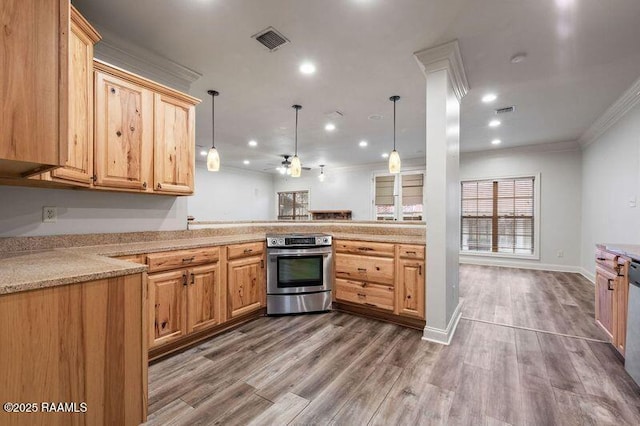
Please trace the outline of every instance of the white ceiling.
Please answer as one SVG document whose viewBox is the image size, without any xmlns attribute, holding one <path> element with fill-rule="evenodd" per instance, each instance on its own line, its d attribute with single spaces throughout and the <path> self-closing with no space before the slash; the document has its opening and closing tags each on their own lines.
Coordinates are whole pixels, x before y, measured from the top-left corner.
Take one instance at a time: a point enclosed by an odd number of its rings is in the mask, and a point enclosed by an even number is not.
<svg viewBox="0 0 640 426">
<path fill-rule="evenodd" d="M 247 167 L 253 170 L 273 169 L 280 161 L 276 155 L 293 152 L 294 103 L 300 103 L 299 152 L 303 165 L 335 167 L 378 162 L 384 168 L 381 154 L 392 149 L 392 104 L 387 98 L 396 94 L 402 97 L 397 105 L 398 149 L 403 159 L 425 156 L 425 81 L 411 53 L 458 38 L 471 91 L 462 101 L 461 149 L 468 152 L 495 148 L 489 142 L 497 136 L 505 147 L 575 140 L 640 76 L 640 0 L 324 0 L 78 0 L 73 3 L 92 22 L 113 31 L 121 37 L 203 74 L 192 86 L 190 93 L 204 101 L 197 109 L 196 144 L 209 147 L 211 139 L 211 99 L 205 92 L 212 87 L 222 94 L 216 98 L 216 142 L 224 166 Z M 270 53 L 250 36 L 272 25 L 292 42 Z M 487 127 L 494 108 L 515 105 L 517 112 L 502 118 L 502 125 L 494 130 Z M 297 68 L 303 60 L 310 60 L 318 67 L 314 76 L 301 75 Z M 481 103 L 481 96 L 490 91 L 498 94 L 498 100 L 489 105 Z M 510 58 L 519 51 L 528 54 L 524 62 L 512 65 Z M 333 121 L 325 114 L 339 110 L 345 117 Z M 330 134 L 323 128 L 331 120 L 338 127 Z M 385 117 L 374 122 L 367 118 L 374 113 Z M 258 140 L 258 147 L 250 148 L 247 144 L 250 139 Z M 368 148 L 359 148 L 359 140 L 368 140 Z M 245 158 L 252 162 L 249 166 L 242 165 Z"/>
</svg>

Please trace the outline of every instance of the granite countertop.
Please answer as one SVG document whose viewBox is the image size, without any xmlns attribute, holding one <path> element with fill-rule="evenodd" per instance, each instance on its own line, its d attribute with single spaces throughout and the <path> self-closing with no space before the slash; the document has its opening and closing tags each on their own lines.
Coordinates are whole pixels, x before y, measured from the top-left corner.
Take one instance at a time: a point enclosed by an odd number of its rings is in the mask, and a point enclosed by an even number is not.
<svg viewBox="0 0 640 426">
<path fill-rule="evenodd" d="M 640 261 L 640 245 L 632 244 L 622 244 L 610 243 L 606 243 L 597 245 L 608 251 L 630 258 L 636 261 Z"/>
<path fill-rule="evenodd" d="M 111 258 L 112 257 L 222 245 L 261 241 L 265 240 L 265 232 L 255 232 L 249 233 L 239 233 L 231 235 L 221 235 L 201 236 L 195 232 L 192 237 L 185 237 L 147 241 L 118 243 L 95 245 L 100 239 L 100 234 L 95 234 L 89 237 L 92 245 L 40 250 L 6 251 L 0 253 L 0 295 L 50 287 L 127 275 L 146 271 L 148 266 Z M 424 236 L 387 233 L 373 233 L 326 232 L 335 238 L 340 239 L 411 244 L 425 244 Z M 57 236 L 58 240 L 64 240 L 64 236 Z"/>
</svg>

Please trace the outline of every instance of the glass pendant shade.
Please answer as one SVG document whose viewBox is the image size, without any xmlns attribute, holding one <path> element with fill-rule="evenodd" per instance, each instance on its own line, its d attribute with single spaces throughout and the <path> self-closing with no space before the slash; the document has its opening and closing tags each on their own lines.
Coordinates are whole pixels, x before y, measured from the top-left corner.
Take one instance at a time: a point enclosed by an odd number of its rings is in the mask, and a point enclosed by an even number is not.
<svg viewBox="0 0 640 426">
<path fill-rule="evenodd" d="M 389 172 L 395 174 L 400 173 L 401 169 L 401 160 L 399 155 L 397 151 L 395 149 L 390 153 L 389 158 Z"/>
<path fill-rule="evenodd" d="M 324 182 L 325 178 L 324 170 L 324 166 L 320 166 L 320 174 L 318 176 L 320 182 Z"/>
<path fill-rule="evenodd" d="M 300 177 L 301 175 L 301 163 L 299 157 L 296 155 L 292 158 L 291 163 L 291 168 L 290 166 L 291 172 L 291 177 Z"/>
<path fill-rule="evenodd" d="M 207 167 L 208 171 L 219 171 L 220 167 L 220 157 L 218 152 L 217 149 L 212 147 L 208 152 L 207 159 Z"/>
</svg>

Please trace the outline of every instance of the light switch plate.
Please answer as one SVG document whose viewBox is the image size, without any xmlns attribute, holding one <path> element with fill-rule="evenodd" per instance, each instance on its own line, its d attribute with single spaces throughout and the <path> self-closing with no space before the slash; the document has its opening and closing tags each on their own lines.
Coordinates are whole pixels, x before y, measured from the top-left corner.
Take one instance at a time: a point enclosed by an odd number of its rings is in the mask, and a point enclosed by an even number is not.
<svg viewBox="0 0 640 426">
<path fill-rule="evenodd" d="M 43 207 L 43 220 L 42 218 L 43 223 L 53 223 L 57 222 L 57 208 L 55 207 L 50 207 L 47 206 Z"/>
</svg>

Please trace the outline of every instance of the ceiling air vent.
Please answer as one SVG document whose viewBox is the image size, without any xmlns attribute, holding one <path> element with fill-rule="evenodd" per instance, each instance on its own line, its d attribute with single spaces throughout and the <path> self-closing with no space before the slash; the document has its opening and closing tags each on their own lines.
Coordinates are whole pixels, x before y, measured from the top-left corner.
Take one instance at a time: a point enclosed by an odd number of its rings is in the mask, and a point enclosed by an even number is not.
<svg viewBox="0 0 640 426">
<path fill-rule="evenodd" d="M 496 114 L 503 114 L 510 113 L 515 111 L 515 106 L 507 106 L 509 107 L 500 108 L 495 110 Z"/>
<path fill-rule="evenodd" d="M 270 51 L 272 52 L 276 50 L 281 46 L 289 42 L 289 40 L 285 37 L 282 34 L 272 27 L 269 27 L 264 30 L 259 32 L 251 37 L 254 38 L 264 46 Z"/>
</svg>

